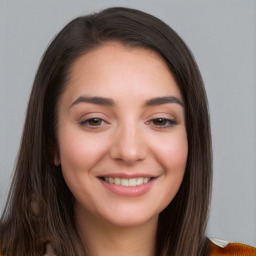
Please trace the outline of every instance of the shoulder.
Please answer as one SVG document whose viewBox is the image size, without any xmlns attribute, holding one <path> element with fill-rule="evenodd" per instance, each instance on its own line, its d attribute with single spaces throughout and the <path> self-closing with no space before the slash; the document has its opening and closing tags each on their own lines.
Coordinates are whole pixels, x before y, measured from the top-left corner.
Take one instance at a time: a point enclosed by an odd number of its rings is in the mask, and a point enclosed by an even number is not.
<svg viewBox="0 0 256 256">
<path fill-rule="evenodd" d="M 251 246 L 246 245 L 239 243 L 230 243 L 226 241 L 214 238 L 210 238 L 210 256 L 255 256 L 256 254 L 256 248 Z"/>
</svg>

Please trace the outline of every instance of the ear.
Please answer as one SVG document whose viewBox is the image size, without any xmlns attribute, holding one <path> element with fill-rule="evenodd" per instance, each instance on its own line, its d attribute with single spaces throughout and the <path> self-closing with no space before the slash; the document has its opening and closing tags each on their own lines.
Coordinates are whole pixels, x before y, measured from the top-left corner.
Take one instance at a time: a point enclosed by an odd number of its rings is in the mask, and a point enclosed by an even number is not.
<svg viewBox="0 0 256 256">
<path fill-rule="evenodd" d="M 54 150 L 53 159 L 53 161 L 55 166 L 59 166 L 61 163 L 60 159 L 59 152 L 58 150 Z"/>
<path fill-rule="evenodd" d="M 51 153 L 54 165 L 57 166 L 59 166 L 61 163 L 60 159 L 60 155 L 58 146 L 56 142 L 51 141 Z"/>
</svg>

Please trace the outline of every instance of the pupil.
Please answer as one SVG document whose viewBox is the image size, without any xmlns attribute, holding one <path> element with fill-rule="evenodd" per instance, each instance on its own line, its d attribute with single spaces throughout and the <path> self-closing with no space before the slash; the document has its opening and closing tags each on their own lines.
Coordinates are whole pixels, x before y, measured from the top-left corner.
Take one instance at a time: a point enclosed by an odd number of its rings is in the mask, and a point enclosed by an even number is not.
<svg viewBox="0 0 256 256">
<path fill-rule="evenodd" d="M 154 124 L 157 125 L 165 125 L 166 124 L 166 120 L 161 118 L 154 120 Z"/>
<path fill-rule="evenodd" d="M 100 125 L 101 124 L 101 120 L 97 118 L 94 118 L 89 121 L 90 125 L 95 125 L 93 126 Z"/>
</svg>

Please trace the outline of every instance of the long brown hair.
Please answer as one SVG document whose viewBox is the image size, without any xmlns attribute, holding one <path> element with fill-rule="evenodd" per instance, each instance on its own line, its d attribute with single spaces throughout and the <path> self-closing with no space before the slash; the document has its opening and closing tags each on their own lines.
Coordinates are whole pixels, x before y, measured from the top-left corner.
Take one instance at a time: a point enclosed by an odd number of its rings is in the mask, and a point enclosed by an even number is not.
<svg viewBox="0 0 256 256">
<path fill-rule="evenodd" d="M 156 256 L 195 256 L 207 254 L 207 241 L 205 233 L 211 188 L 212 168 L 210 127 L 209 122 L 207 101 L 205 91 L 199 70 L 190 51 L 181 38 L 166 24 L 153 16 L 137 10 L 125 8 L 110 8 L 101 12 L 77 18 L 64 27 L 51 43 L 44 55 L 36 75 L 31 94 L 19 153 L 16 168 L 7 203 L 0 222 L 0 251 L 8 256 L 18 255 L 23 256 L 42 255 L 46 243 L 50 242 L 58 256 L 63 255 L 67 256 L 89 255 L 84 249 L 78 235 L 74 221 L 73 206 L 73 196 L 66 185 L 61 172 L 61 168 L 53 165 L 53 152 L 56 146 L 56 125 L 57 121 L 56 108 L 59 99 L 67 84 L 71 66 L 79 56 L 110 41 L 116 41 L 130 47 L 143 47 L 155 51 L 165 60 L 177 82 L 185 103 L 185 118 L 189 151 L 184 179 L 176 197 L 160 215 L 158 229 L 156 245 Z"/>
</svg>

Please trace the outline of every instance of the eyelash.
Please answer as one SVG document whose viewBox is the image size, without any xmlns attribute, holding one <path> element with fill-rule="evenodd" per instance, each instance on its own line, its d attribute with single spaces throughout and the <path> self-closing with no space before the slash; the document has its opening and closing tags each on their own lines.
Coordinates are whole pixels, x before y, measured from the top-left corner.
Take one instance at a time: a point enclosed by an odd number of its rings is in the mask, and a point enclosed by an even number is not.
<svg viewBox="0 0 256 256">
<path fill-rule="evenodd" d="M 177 124 L 177 122 L 176 121 L 172 119 L 162 118 L 157 118 L 150 120 L 146 122 L 146 123 L 154 126 L 158 128 L 169 128 Z M 101 118 L 94 117 L 96 118 L 90 118 L 86 120 L 81 121 L 80 124 L 80 125 L 84 126 L 85 125 L 91 128 L 98 128 L 105 124 L 107 124 L 107 122 Z M 163 124 L 156 124 L 156 122 L 163 122 Z M 96 125 L 90 124 L 90 122 L 95 122 Z M 98 123 L 99 122 L 101 123 Z"/>
<path fill-rule="evenodd" d="M 147 122 L 149 124 L 151 124 L 158 128 L 169 128 L 175 125 L 177 125 L 177 122 L 175 120 L 166 118 L 157 118 L 153 119 Z M 163 120 L 164 124 L 160 125 L 158 124 L 154 124 L 154 122 L 162 122 Z"/>
<path fill-rule="evenodd" d="M 91 128 L 98 128 L 102 126 L 103 124 L 107 124 L 108 123 L 101 118 L 93 117 L 95 118 L 90 118 L 86 120 L 81 121 L 80 124 L 80 125 L 84 126 L 85 125 Z M 90 123 L 91 121 L 96 122 L 100 122 L 100 124 L 96 125 L 91 125 Z"/>
</svg>

